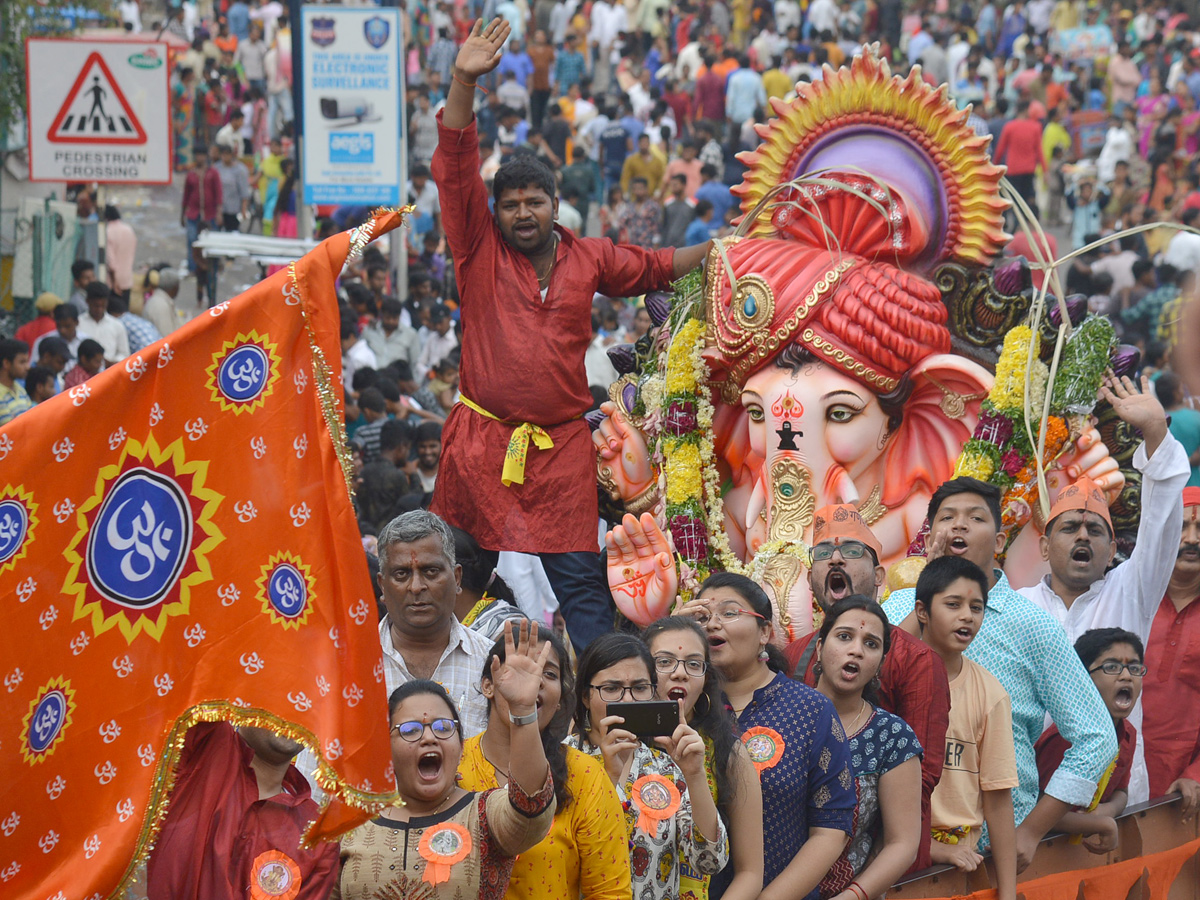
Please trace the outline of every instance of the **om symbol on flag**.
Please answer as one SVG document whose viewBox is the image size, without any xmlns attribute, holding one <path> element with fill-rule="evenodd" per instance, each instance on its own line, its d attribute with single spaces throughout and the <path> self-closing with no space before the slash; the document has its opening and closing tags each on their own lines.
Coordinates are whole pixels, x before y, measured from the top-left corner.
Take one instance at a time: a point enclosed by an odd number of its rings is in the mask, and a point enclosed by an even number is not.
<svg viewBox="0 0 1200 900">
<path fill-rule="evenodd" d="M 107 494 L 89 536 L 87 555 L 88 572 L 93 585 L 112 602 L 137 609 L 157 604 L 176 581 L 190 547 L 193 524 L 190 507 L 177 482 L 152 470 L 138 467 L 124 473 Z"/>
<path fill-rule="evenodd" d="M 261 577 L 256 581 L 264 611 L 273 621 L 283 624 L 285 628 L 298 629 L 307 619 L 312 605 L 314 584 L 309 567 L 292 553 L 274 554 L 261 570 Z"/>
<path fill-rule="evenodd" d="M 32 764 L 40 762 L 53 753 L 56 745 L 62 738 L 64 730 L 71 723 L 71 715 L 75 708 L 74 693 L 68 680 L 54 678 L 42 687 L 30 705 L 29 711 L 24 718 L 20 739 L 20 749 L 26 762 Z"/>
<path fill-rule="evenodd" d="M 239 415 L 244 412 L 251 412 L 263 406 L 279 376 L 281 360 L 276 351 L 275 345 L 252 329 L 249 333 L 239 333 L 234 341 L 226 341 L 220 350 L 213 354 L 212 361 L 206 372 L 212 400 L 223 409 Z"/>
</svg>

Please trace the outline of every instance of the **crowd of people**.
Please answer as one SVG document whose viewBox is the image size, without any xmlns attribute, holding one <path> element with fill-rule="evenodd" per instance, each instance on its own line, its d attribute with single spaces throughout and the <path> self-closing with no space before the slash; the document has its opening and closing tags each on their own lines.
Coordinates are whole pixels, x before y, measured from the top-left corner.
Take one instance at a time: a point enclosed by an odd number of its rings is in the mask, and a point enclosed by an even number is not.
<svg viewBox="0 0 1200 900">
<path fill-rule="evenodd" d="M 1000 900 L 1010 900 L 1046 834 L 1074 833 L 1097 855 L 1118 849 L 1118 818 L 1129 804 L 1178 792 L 1184 818 L 1200 811 L 1200 422 L 1179 372 L 1181 310 L 1196 298 L 1200 215 L 1200 33 L 1164 0 L 1141 0 L 1135 9 L 1061 0 L 906 3 L 901 0 L 702 0 L 419 2 L 405 16 L 412 216 L 405 285 L 373 247 L 341 275 L 339 299 L 346 420 L 356 467 L 356 509 L 376 588 L 391 751 L 401 805 L 387 809 L 336 844 L 300 849 L 297 835 L 315 811 L 301 746 L 255 729 L 200 725 L 187 738 L 180 780 L 148 871 L 149 897 L 207 897 L 189 856 L 197 823 L 232 815 L 248 823 L 241 833 L 213 830 L 202 869 L 237 886 L 252 883 L 260 851 L 284 854 L 308 896 L 875 899 L 906 873 L 939 863 L 974 872 L 990 854 Z M 822 618 L 816 632 L 784 645 L 765 589 L 742 574 L 714 573 L 671 615 L 640 632 L 615 619 L 598 553 L 594 449 L 583 417 L 616 378 L 604 349 L 641 338 L 655 326 L 642 297 L 696 267 L 738 214 L 730 191 L 774 101 L 849 59 L 867 41 L 903 75 L 914 65 L 966 108 L 1026 205 L 1050 232 L 1062 226 L 1074 251 L 1063 282 L 1144 352 L 1139 379 L 1107 377 L 1100 395 L 1142 439 L 1132 460 L 1142 477 L 1142 512 L 1133 551 L 1120 563 L 1107 499 L 1086 477 L 1058 492 L 1040 541 L 1049 574 L 1034 586 L 1014 590 L 995 559 L 1005 546 L 998 489 L 965 476 L 942 483 L 930 500 L 927 562 L 914 588 L 885 593 L 880 541 L 852 505 L 815 510 L 808 581 Z M 181 215 L 189 230 L 242 227 L 256 201 L 280 234 L 296 209 L 290 181 L 289 24 L 278 2 L 236 3 L 170 18 L 191 43 L 174 76 L 177 165 L 188 172 Z M 135 318 L 119 284 L 98 284 L 81 265 L 70 300 L 44 296 L 28 333 L 0 343 L 0 422 L 137 349 L 161 302 Z M 674 703 L 667 728 L 624 727 L 639 704 Z M 1008 252 L 1059 254 L 1053 232 L 1038 249 L 1020 235 Z M 173 300 L 179 279 L 164 269 L 151 296 Z M 248 811 L 263 801 L 278 805 L 270 829 Z M 1140 224 L 1152 227 L 1101 245 L 1102 238 Z M 509 442 L 520 431 L 530 455 Z"/>
</svg>

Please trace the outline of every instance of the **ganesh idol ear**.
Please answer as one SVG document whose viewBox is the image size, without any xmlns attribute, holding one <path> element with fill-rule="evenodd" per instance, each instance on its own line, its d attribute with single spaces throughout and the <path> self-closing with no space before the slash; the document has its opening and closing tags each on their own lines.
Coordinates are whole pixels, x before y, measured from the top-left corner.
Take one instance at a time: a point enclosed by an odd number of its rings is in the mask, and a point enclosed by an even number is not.
<svg viewBox="0 0 1200 900">
<path fill-rule="evenodd" d="M 889 507 L 898 506 L 919 486 L 931 492 L 952 475 L 955 464 L 964 444 L 970 439 L 979 416 L 979 408 L 992 386 L 994 376 L 980 365 L 963 357 L 949 354 L 935 354 L 921 361 L 909 373 L 913 388 L 910 398 L 903 408 L 903 420 L 887 450 L 883 504 Z"/>
</svg>

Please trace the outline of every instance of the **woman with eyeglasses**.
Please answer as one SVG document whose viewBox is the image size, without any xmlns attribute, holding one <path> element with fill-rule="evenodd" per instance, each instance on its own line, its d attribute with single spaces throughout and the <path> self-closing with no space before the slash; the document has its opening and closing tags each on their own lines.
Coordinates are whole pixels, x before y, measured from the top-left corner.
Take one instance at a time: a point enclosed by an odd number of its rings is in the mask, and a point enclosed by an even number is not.
<svg viewBox="0 0 1200 900">
<path fill-rule="evenodd" d="M 692 617 L 674 616 L 655 621 L 643 631 L 643 640 L 651 650 L 658 679 L 658 696 L 679 702 L 689 725 L 699 733 L 705 744 L 705 770 L 707 786 L 730 837 L 730 864 L 714 876 L 699 874 L 685 864 L 681 871 L 681 896 L 703 900 L 720 897 L 724 900 L 754 900 L 762 890 L 763 872 L 762 794 L 757 773 L 738 738 L 726 703 L 721 672 L 711 664 L 708 641 L 703 630 Z"/>
<path fill-rule="evenodd" d="M 456 775 L 463 748 L 458 710 L 442 686 L 433 681 L 413 680 L 398 687 L 388 701 L 393 766 L 401 802 L 347 835 L 341 842 L 341 869 L 333 898 L 421 897 L 425 900 L 462 897 L 501 898 L 516 857 L 538 843 L 549 831 L 555 811 L 555 789 L 537 726 L 537 699 L 551 644 L 537 641 L 537 626 L 523 621 L 515 638 L 513 622 L 505 625 L 505 661 L 493 670 L 492 685 L 506 701 L 513 759 L 506 791 L 490 790 L 477 794 L 457 786 Z"/>
<path fill-rule="evenodd" d="M 521 853 L 503 895 L 511 900 L 542 900 L 546 898 L 570 898 L 580 900 L 630 900 L 631 885 L 625 820 L 618 797 L 600 762 L 563 744 L 574 711 L 574 687 L 567 649 L 556 634 L 543 631 L 538 634 L 553 650 L 544 662 L 536 705 L 541 744 L 554 784 L 557 807 L 549 833 L 541 842 Z M 504 639 L 494 643 L 484 663 L 480 687 L 488 703 L 487 729 L 465 743 L 459 768 L 460 788 L 479 791 L 507 785 L 520 749 L 513 743 L 509 717 L 511 711 L 504 693 L 496 689 L 495 676 L 511 651 Z"/>
<path fill-rule="evenodd" d="M 816 637 L 817 690 L 832 701 L 847 738 L 857 798 L 857 811 L 852 839 L 821 884 L 821 897 L 839 900 L 870 900 L 883 894 L 912 864 L 923 836 L 921 825 L 921 747 L 915 734 L 903 719 L 877 706 L 877 677 L 891 641 L 891 627 L 882 608 L 871 598 L 853 594 L 831 606 Z"/>
<path fill-rule="evenodd" d="M 695 599 L 681 607 L 678 613 L 694 617 L 707 635 L 712 662 L 724 674 L 726 693 L 748 755 L 759 774 L 763 799 L 764 871 L 762 900 L 816 900 L 818 884 L 840 855 L 853 831 L 855 797 L 845 737 L 832 703 L 820 693 L 787 677 L 782 653 L 773 643 L 772 605 L 762 588 L 745 576 L 724 572 L 711 575 L 701 586 Z"/>
<path fill-rule="evenodd" d="M 658 747 L 649 746 L 621 727 L 625 719 L 607 714 L 609 703 L 653 700 L 657 689 L 655 664 L 645 644 L 634 635 L 610 632 L 592 641 L 579 659 L 576 693 L 576 731 L 566 742 L 602 761 L 624 807 L 631 849 L 625 863 L 632 869 L 633 896 L 639 900 L 675 900 L 680 897 L 680 869 L 684 863 L 699 875 L 714 875 L 728 863 L 729 845 L 726 830 L 707 785 L 705 742 L 680 714 L 680 723 L 670 737 L 655 738 Z M 699 786 L 689 793 L 689 784 Z"/>
</svg>

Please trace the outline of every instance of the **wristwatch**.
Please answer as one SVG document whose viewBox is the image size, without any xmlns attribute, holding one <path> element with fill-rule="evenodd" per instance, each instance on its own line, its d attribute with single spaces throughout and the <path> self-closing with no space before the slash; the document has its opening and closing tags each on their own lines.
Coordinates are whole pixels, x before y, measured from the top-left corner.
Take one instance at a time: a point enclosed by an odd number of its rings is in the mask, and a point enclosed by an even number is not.
<svg viewBox="0 0 1200 900">
<path fill-rule="evenodd" d="M 538 715 L 536 707 L 534 711 L 524 715 L 516 716 L 509 712 L 509 719 L 512 724 L 519 726 L 523 726 L 537 723 Z"/>
</svg>

